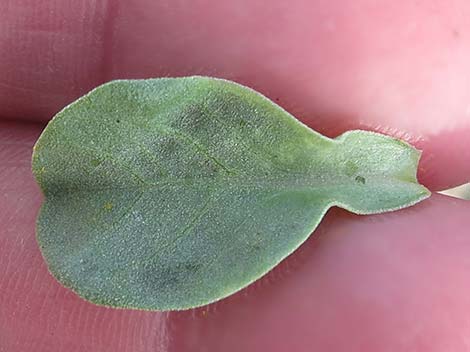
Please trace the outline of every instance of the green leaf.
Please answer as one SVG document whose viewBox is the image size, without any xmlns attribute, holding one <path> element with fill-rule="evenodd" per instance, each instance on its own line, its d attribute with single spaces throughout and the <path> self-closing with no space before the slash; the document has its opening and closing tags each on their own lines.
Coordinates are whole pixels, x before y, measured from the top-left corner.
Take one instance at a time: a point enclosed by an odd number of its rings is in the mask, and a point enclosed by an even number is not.
<svg viewBox="0 0 470 352">
<path fill-rule="evenodd" d="M 347 132 L 335 139 L 327 138 L 306 127 L 281 108 L 255 91 L 229 81 L 204 77 L 114 81 L 99 87 L 59 112 L 43 132 L 34 149 L 33 172 L 46 198 L 37 221 L 37 238 L 51 273 L 63 284 L 87 300 L 107 306 L 155 310 L 186 309 L 214 302 L 243 288 L 266 273 L 302 244 L 316 227 L 329 207 L 338 206 L 359 214 L 379 213 L 409 206 L 429 197 L 429 191 L 416 182 L 416 169 L 420 153 L 405 142 L 375 133 L 360 131 Z"/>
</svg>

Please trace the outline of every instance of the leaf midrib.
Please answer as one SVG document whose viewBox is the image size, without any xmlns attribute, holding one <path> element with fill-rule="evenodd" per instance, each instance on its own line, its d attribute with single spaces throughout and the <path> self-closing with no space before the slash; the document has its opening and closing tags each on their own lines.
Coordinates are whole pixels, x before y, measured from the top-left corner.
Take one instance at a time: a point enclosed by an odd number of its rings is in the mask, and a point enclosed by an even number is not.
<svg viewBox="0 0 470 352">
<path fill-rule="evenodd" d="M 232 187 L 241 189 L 252 188 L 253 190 L 260 189 L 265 189 L 269 186 L 274 187 L 279 190 L 306 189 L 314 189 L 334 187 L 349 186 L 354 182 L 354 176 L 341 176 L 334 179 L 340 182 L 330 182 L 334 178 L 323 175 L 316 177 L 309 177 L 303 174 L 289 174 L 290 178 L 268 177 L 240 177 L 248 175 L 240 175 L 222 178 L 203 177 L 196 179 L 191 178 L 183 179 L 178 179 L 179 182 L 169 182 L 137 184 L 127 186 L 97 187 L 84 187 L 83 184 L 75 187 L 67 187 L 57 188 L 56 186 L 48 187 L 58 189 L 58 192 L 68 191 L 73 192 L 77 191 L 82 192 L 122 190 L 146 192 L 145 191 L 169 188 L 179 186 L 188 188 L 204 188 L 217 186 L 221 186 L 225 188 Z M 363 173 L 362 176 L 368 180 L 373 179 L 394 180 L 403 183 L 415 184 L 413 180 L 405 180 L 398 177 L 388 177 L 382 174 L 371 174 Z M 370 181 L 366 181 L 366 184 L 357 186 L 367 187 Z M 56 192 L 47 192 L 46 188 L 45 194 L 53 194 Z M 301 176 L 297 177 L 291 178 L 294 176 Z"/>
</svg>

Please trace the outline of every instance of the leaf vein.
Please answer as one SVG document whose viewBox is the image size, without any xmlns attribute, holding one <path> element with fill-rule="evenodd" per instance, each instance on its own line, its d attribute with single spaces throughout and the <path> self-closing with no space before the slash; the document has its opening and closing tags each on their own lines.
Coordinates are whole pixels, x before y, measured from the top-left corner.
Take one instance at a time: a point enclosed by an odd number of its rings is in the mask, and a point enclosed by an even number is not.
<svg viewBox="0 0 470 352">
<path fill-rule="evenodd" d="M 161 126 L 161 125 L 157 127 L 160 132 L 168 135 L 177 137 L 185 142 L 189 145 L 194 147 L 196 152 L 198 152 L 206 157 L 206 158 L 215 163 L 223 169 L 229 174 L 233 174 L 235 172 L 232 170 L 210 153 L 207 148 L 202 145 L 198 142 L 189 136 L 185 134 L 168 127 L 169 126 Z"/>
</svg>

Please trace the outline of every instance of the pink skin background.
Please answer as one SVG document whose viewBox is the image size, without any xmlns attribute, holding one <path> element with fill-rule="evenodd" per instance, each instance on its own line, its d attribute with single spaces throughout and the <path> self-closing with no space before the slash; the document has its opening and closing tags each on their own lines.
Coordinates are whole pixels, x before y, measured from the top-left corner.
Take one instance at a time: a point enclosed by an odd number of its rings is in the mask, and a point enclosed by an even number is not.
<svg viewBox="0 0 470 352">
<path fill-rule="evenodd" d="M 200 74 L 232 79 L 261 91 L 311 127 L 331 137 L 351 128 L 376 130 L 405 139 L 424 151 L 418 176 L 432 191 L 447 188 L 470 180 L 470 2 L 466 0 L 287 0 L 132 0 L 2 0 L 0 9 L 0 352 L 110 351 L 157 352 L 313 351 L 450 352 L 470 350 L 470 202 L 437 195 L 417 206 L 397 212 L 364 217 L 333 208 L 310 239 L 272 272 L 248 288 L 214 305 L 183 312 L 150 312 L 108 309 L 90 304 L 58 284 L 48 272 L 35 241 L 34 222 L 42 197 L 30 173 L 31 148 L 45 124 L 62 107 L 97 85 L 115 78 L 136 78 Z"/>
</svg>

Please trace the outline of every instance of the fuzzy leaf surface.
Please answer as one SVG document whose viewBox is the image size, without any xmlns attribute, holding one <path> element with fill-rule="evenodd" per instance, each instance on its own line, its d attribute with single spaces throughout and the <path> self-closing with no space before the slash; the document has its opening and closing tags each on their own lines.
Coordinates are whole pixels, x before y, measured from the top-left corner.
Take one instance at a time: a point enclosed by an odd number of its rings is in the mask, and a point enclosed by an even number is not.
<svg viewBox="0 0 470 352">
<path fill-rule="evenodd" d="M 34 149 L 32 170 L 46 198 L 37 221 L 37 238 L 50 271 L 61 283 L 89 301 L 106 306 L 154 310 L 186 309 L 207 304 L 232 294 L 264 275 L 305 241 L 331 206 L 339 206 L 360 215 L 390 211 L 412 205 L 428 197 L 429 191 L 416 181 L 416 171 L 420 153 L 405 142 L 379 134 L 362 131 L 350 131 L 334 139 L 326 138 L 302 124 L 281 108 L 255 91 L 229 81 L 204 77 L 114 81 L 99 87 L 59 112 L 43 132 Z"/>
</svg>

